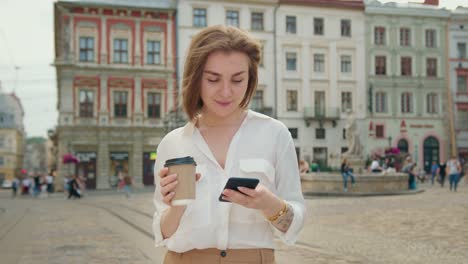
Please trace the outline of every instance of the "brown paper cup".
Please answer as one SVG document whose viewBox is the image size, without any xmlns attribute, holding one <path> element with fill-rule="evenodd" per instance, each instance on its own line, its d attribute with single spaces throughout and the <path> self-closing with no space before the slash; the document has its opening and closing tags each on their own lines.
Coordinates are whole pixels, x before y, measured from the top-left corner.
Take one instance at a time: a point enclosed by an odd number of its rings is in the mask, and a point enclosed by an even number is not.
<svg viewBox="0 0 468 264">
<path fill-rule="evenodd" d="M 196 164 L 192 157 L 185 157 L 167 160 L 165 165 L 169 170 L 168 174 L 177 174 L 177 179 L 178 183 L 174 191 L 175 195 L 172 201 L 172 205 L 175 206 L 186 205 L 192 202 L 196 197 L 196 185 L 195 187 L 196 179 Z"/>
</svg>

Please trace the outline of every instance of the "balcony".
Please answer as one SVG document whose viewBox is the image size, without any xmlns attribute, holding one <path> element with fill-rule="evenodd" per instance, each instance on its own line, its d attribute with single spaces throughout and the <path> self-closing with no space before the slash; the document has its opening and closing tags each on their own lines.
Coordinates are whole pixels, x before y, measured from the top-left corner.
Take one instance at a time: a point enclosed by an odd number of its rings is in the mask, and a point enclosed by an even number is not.
<svg viewBox="0 0 468 264">
<path fill-rule="evenodd" d="M 311 122 L 313 121 L 317 121 L 319 122 L 319 126 L 322 127 L 324 122 L 331 121 L 334 128 L 336 125 L 336 121 L 340 119 L 340 109 L 336 107 L 326 107 L 328 108 L 320 107 L 305 107 L 304 110 L 304 120 L 306 124 L 307 127 L 309 127 Z"/>
<path fill-rule="evenodd" d="M 273 108 L 271 107 L 254 107 L 256 108 L 252 108 L 252 110 L 263 114 L 268 116 L 273 117 Z"/>
</svg>

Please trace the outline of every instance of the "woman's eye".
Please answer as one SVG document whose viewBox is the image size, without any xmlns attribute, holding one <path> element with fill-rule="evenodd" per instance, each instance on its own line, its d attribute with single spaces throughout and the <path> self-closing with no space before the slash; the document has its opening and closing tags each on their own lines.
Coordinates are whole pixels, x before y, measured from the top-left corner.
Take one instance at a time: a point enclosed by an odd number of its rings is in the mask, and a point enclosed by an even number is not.
<svg viewBox="0 0 468 264">
<path fill-rule="evenodd" d="M 244 80 L 233 80 L 234 83 L 240 83 Z"/>
<path fill-rule="evenodd" d="M 207 79 L 208 82 L 214 82 L 212 83 L 219 81 L 216 79 Z"/>
</svg>

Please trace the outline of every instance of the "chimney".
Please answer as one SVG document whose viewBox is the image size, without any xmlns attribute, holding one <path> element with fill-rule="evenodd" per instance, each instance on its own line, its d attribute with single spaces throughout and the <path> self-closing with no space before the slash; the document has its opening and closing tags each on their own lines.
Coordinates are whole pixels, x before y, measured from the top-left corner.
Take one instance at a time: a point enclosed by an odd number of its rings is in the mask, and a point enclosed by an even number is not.
<svg viewBox="0 0 468 264">
<path fill-rule="evenodd" d="M 438 6 L 439 4 L 439 0 L 425 0 L 423 4 L 427 5 L 431 5 Z"/>
</svg>

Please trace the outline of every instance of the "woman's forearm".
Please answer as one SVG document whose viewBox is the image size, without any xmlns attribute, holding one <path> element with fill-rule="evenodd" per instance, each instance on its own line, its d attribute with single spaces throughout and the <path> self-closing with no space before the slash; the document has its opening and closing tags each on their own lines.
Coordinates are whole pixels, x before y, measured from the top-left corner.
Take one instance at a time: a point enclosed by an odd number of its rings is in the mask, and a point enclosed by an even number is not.
<svg viewBox="0 0 468 264">
<path fill-rule="evenodd" d="M 172 236 L 176 231 L 179 225 L 180 221 L 180 220 L 186 209 L 186 206 L 173 206 L 175 207 L 171 207 L 162 214 L 161 219 L 160 225 L 162 234 L 164 239 L 166 239 Z"/>
</svg>

